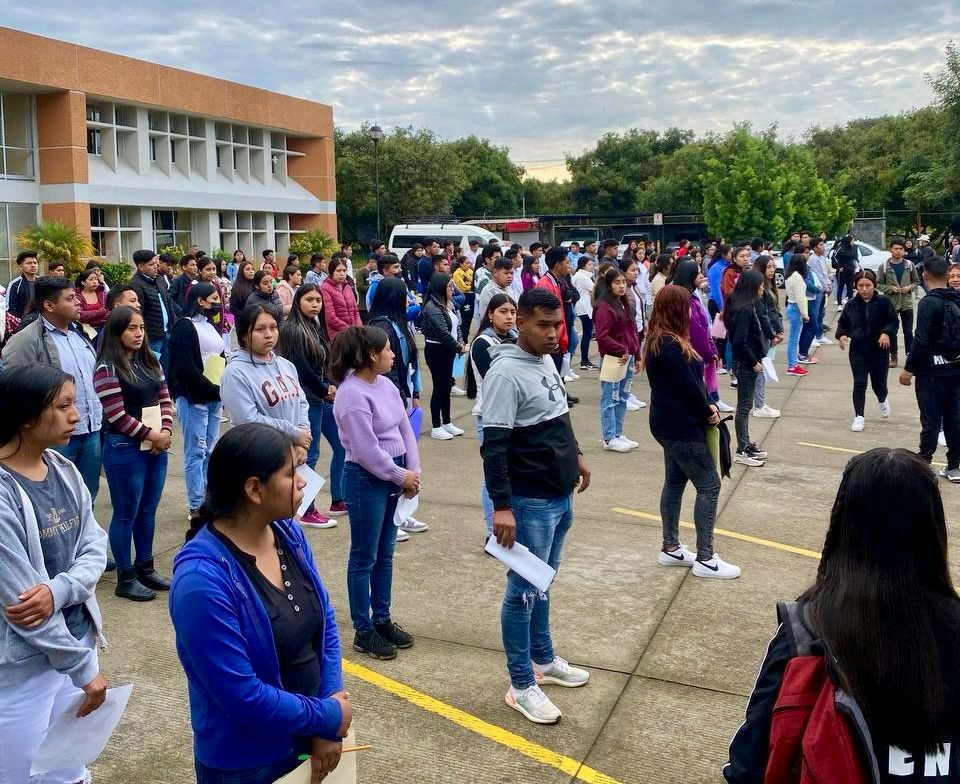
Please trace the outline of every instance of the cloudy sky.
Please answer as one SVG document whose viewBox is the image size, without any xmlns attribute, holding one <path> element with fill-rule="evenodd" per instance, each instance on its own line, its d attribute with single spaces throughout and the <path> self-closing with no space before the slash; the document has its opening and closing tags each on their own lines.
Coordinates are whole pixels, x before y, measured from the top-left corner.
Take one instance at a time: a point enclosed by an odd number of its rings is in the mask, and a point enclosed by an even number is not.
<svg viewBox="0 0 960 784">
<path fill-rule="evenodd" d="M 960 3 L 943 0 L 705 0 L 518 0 L 514 2 L 407 0 L 360 0 L 353 2 L 275 0 L 269 3 L 246 0 L 126 0 L 122 3 L 37 0 L 16 3 L 0 0 L 4 25 L 330 103 L 337 123 L 350 129 L 367 120 L 384 126 L 411 125 L 430 128 L 447 138 L 475 133 L 512 148 L 512 157 L 537 175 L 550 174 L 566 153 L 579 153 L 605 131 L 639 127 L 662 129 L 673 125 L 721 132 L 740 119 L 764 126 L 776 122 L 784 135 L 799 135 L 812 123 L 826 124 L 909 109 L 930 102 L 924 74 L 939 67 L 950 32 L 960 30 Z"/>
</svg>

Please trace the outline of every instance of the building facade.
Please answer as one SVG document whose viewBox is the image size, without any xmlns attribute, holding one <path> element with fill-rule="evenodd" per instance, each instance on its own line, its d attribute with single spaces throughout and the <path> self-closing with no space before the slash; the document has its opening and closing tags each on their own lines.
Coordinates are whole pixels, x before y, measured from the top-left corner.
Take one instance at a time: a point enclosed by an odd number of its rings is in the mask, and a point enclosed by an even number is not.
<svg viewBox="0 0 960 784">
<path fill-rule="evenodd" d="M 76 226 L 90 236 L 97 255 L 112 261 L 129 260 L 134 249 L 197 245 L 208 252 L 243 250 L 248 258 L 259 258 L 261 250 L 271 248 L 282 258 L 295 234 L 316 228 L 336 236 L 335 170 L 332 109 L 327 105 L 0 27 L 0 284 L 10 279 L 18 231 L 41 220 L 58 219 Z"/>
</svg>

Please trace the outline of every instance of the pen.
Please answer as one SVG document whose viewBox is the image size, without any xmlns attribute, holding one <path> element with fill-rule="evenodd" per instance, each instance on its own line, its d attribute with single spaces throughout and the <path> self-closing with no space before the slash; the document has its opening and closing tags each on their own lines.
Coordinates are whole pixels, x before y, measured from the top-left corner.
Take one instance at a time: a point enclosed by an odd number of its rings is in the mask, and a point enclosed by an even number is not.
<svg viewBox="0 0 960 784">
<path fill-rule="evenodd" d="M 371 749 L 373 745 L 367 744 L 364 744 L 356 746 L 343 748 L 341 753 L 348 753 L 362 751 Z M 299 761 L 305 761 L 311 758 L 309 754 L 301 754 L 298 758 Z"/>
</svg>

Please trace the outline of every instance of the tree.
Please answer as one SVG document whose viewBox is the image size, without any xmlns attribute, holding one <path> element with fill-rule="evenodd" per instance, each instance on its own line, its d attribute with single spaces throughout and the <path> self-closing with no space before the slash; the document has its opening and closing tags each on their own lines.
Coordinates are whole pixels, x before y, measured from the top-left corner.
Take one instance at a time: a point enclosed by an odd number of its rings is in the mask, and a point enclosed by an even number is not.
<svg viewBox="0 0 960 784">
<path fill-rule="evenodd" d="M 47 264 L 51 261 L 63 261 L 72 273 L 79 270 L 81 260 L 93 254 L 93 248 L 88 238 L 74 226 L 58 220 L 52 220 L 24 228 L 14 238 L 21 250 L 32 250 L 36 252 L 40 261 Z"/>
<path fill-rule="evenodd" d="M 838 235 L 848 230 L 855 215 L 855 208 L 848 198 L 836 194 L 824 180 L 819 177 L 811 153 L 804 148 L 793 145 L 785 148 L 783 154 L 793 196 L 794 213 L 790 229 L 805 229 L 818 233 L 825 230 L 830 236 Z"/>
<path fill-rule="evenodd" d="M 556 179 L 545 181 L 532 177 L 528 177 L 523 180 L 525 211 L 527 215 L 544 215 L 568 213 L 573 211 L 573 206 L 571 194 L 571 184 L 567 182 L 560 182 Z"/>
<path fill-rule="evenodd" d="M 521 179 L 524 172 L 522 168 L 512 163 L 509 158 L 509 148 L 495 146 L 487 140 L 472 135 L 446 144 L 458 159 L 464 173 L 466 184 L 453 203 L 453 212 L 459 216 L 505 215 L 519 214 L 524 189 Z"/>
<path fill-rule="evenodd" d="M 703 189 L 701 178 L 707 158 L 716 151 L 716 140 L 709 137 L 686 145 L 678 149 L 664 161 L 660 174 L 642 184 L 638 191 L 635 207 L 639 212 L 693 213 L 700 213 L 703 209 Z"/>
</svg>

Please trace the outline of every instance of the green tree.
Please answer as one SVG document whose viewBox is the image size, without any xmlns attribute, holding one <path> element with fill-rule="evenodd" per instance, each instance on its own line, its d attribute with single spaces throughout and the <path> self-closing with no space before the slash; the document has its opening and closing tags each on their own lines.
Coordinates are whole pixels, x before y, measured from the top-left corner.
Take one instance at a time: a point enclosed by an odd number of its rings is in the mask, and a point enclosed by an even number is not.
<svg viewBox="0 0 960 784">
<path fill-rule="evenodd" d="M 571 184 L 567 182 L 560 182 L 555 179 L 548 181 L 541 180 L 534 177 L 526 177 L 523 182 L 525 211 L 527 215 L 543 215 L 568 213 L 574 211 L 571 193 Z"/>
<path fill-rule="evenodd" d="M 58 220 L 52 220 L 24 228 L 16 235 L 15 240 L 21 250 L 32 250 L 36 252 L 40 261 L 46 264 L 54 260 L 62 261 L 68 266 L 70 273 L 76 273 L 79 269 L 81 260 L 93 254 L 93 248 L 88 238 L 74 226 Z"/>
<path fill-rule="evenodd" d="M 509 148 L 496 146 L 487 140 L 472 136 L 448 142 L 447 146 L 459 160 L 466 182 L 463 189 L 453 202 L 453 213 L 460 216 L 505 215 L 519 214 L 523 192 L 522 176 L 524 172 L 522 168 L 512 163 L 509 158 Z"/>
<path fill-rule="evenodd" d="M 703 209 L 703 188 L 701 176 L 705 169 L 706 160 L 716 152 L 717 140 L 712 137 L 708 137 L 686 145 L 674 151 L 664 163 L 659 174 L 643 183 L 638 190 L 635 207 L 640 212 L 693 213 L 700 213 Z"/>
<path fill-rule="evenodd" d="M 825 230 L 831 237 L 848 230 L 855 214 L 855 208 L 847 197 L 836 194 L 818 174 L 811 154 L 807 149 L 794 145 L 785 148 L 783 161 L 788 173 L 794 211 L 790 230 L 804 228 L 817 233 Z"/>
</svg>

